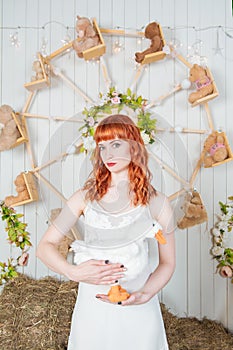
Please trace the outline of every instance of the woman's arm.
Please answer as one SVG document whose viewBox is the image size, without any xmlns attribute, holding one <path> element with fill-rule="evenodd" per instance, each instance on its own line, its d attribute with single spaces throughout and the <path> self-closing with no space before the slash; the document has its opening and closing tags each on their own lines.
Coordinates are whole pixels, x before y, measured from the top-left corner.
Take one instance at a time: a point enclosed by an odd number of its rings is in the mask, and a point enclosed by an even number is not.
<svg viewBox="0 0 233 350">
<path fill-rule="evenodd" d="M 73 281 L 90 283 L 95 284 L 108 284 L 115 283 L 116 279 L 123 277 L 123 273 L 124 269 L 121 264 L 109 264 L 107 260 L 95 260 L 93 259 L 78 265 L 73 265 L 67 262 L 67 260 L 59 253 L 58 248 L 59 244 L 65 235 L 73 226 L 85 207 L 84 195 L 82 191 L 78 191 L 69 199 L 63 211 L 48 229 L 39 243 L 37 250 L 37 257 L 47 266 L 52 270 L 67 277 Z"/>
<path fill-rule="evenodd" d="M 159 222 L 163 229 L 163 234 L 167 240 L 166 244 L 158 244 L 159 258 L 159 263 L 156 269 L 150 276 L 141 291 L 139 291 L 131 294 L 130 298 L 123 302 L 122 301 L 122 305 L 139 304 L 144 303 L 148 301 L 164 287 L 168 282 L 172 276 L 175 269 L 175 244 L 174 233 L 173 212 L 171 206 L 168 199 L 162 194 L 158 193 L 158 195 L 152 200 L 151 205 L 151 213 L 154 218 Z"/>
</svg>

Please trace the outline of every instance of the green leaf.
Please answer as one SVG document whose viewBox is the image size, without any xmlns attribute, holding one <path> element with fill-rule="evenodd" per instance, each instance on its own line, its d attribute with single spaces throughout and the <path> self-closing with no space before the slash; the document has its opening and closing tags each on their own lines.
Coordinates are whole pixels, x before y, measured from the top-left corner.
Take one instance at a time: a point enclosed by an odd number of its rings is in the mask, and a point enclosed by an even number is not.
<svg viewBox="0 0 233 350">
<path fill-rule="evenodd" d="M 127 96 L 131 96 L 131 92 L 132 93 L 130 89 L 131 88 L 127 88 Z"/>
<path fill-rule="evenodd" d="M 220 201 L 219 202 L 220 208 L 223 213 L 226 214 L 227 214 L 227 211 L 226 204 L 225 204 Z"/>
</svg>

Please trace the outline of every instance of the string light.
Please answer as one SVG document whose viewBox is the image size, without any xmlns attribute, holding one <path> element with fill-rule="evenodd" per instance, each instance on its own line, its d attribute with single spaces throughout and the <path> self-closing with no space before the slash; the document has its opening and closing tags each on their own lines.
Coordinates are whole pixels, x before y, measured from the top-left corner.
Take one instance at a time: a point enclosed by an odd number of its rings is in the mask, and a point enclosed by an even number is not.
<svg viewBox="0 0 233 350">
<path fill-rule="evenodd" d="M 220 28 L 217 29 L 216 40 L 216 47 L 212 50 L 214 50 L 214 54 L 218 55 L 219 53 L 222 57 L 222 52 L 223 48 L 220 47 L 219 36 L 219 30 Z"/>
<path fill-rule="evenodd" d="M 13 47 L 18 48 L 20 48 L 18 47 L 22 44 L 21 43 L 19 39 L 18 32 L 14 32 L 12 35 L 12 32 L 9 36 L 10 42 Z"/>
<path fill-rule="evenodd" d="M 69 34 L 69 29 L 67 26 L 67 30 L 65 35 L 63 39 L 61 39 L 61 41 L 64 46 L 69 43 L 72 39 L 70 33 Z M 70 51 L 70 49 L 66 50 L 69 51 Z"/>
<path fill-rule="evenodd" d="M 112 47 L 112 52 L 115 54 L 117 54 L 123 51 L 124 50 L 124 46 L 123 45 L 119 40 L 118 38 L 113 44 Z"/>
<path fill-rule="evenodd" d="M 44 35 L 41 40 L 41 43 L 40 52 L 44 57 L 47 56 L 47 47 L 48 41 L 46 37 Z"/>
<path fill-rule="evenodd" d="M 228 39 L 233 39 L 233 35 L 231 33 L 233 29 L 232 27 L 227 27 L 220 25 L 214 25 L 212 26 L 203 27 L 187 26 L 177 26 L 173 27 L 167 26 L 163 26 L 163 29 L 171 32 L 171 36 L 173 36 L 173 32 L 180 30 L 192 30 L 196 32 L 206 31 L 216 29 L 216 46 L 213 50 L 215 55 L 221 55 L 225 59 L 232 61 L 232 59 L 225 58 L 222 52 L 223 49 L 220 44 L 220 30 Z M 0 29 L 5 30 L 15 30 L 15 32 L 10 34 L 9 39 L 12 46 L 18 49 L 21 43 L 19 39 L 18 30 L 22 29 L 27 30 L 34 29 L 38 30 L 45 29 L 47 26 L 55 24 L 61 26 L 67 30 L 65 37 L 60 41 L 65 45 L 72 40 L 70 33 L 67 31 L 70 29 L 75 29 L 75 27 L 66 26 L 62 23 L 57 21 L 50 21 L 41 26 L 16 26 L 12 27 L 8 26 L 0 26 Z M 205 56 L 201 56 L 199 52 L 198 53 L 189 55 L 190 61 L 203 65 L 207 65 L 207 60 Z M 142 31 L 144 30 L 145 26 L 138 29 L 132 28 L 120 27 L 118 26 L 114 29 L 122 29 L 126 32 L 134 32 L 136 37 Z M 113 53 L 121 52 L 124 48 L 122 44 L 117 40 L 113 45 Z M 172 42 L 172 46 L 176 49 L 179 48 L 183 45 L 180 41 L 173 37 Z M 46 54 L 47 39 L 45 37 L 44 42 L 42 37 L 42 55 Z M 144 38 L 139 35 L 138 44 L 140 45 Z"/>
<path fill-rule="evenodd" d="M 225 27 L 221 25 L 216 25 L 204 27 L 186 26 L 174 26 L 176 27 L 165 26 L 164 24 L 163 28 L 171 31 L 184 30 L 188 30 L 190 29 L 195 31 L 196 32 L 205 31 L 213 29 L 221 29 L 225 35 L 232 39 L 233 39 L 233 36 L 228 32 L 233 31 L 233 27 Z M 8 26 L 0 26 L 0 29 L 14 30 L 23 29 L 35 29 L 39 30 L 44 29 L 48 26 L 53 24 L 57 24 L 61 26 L 66 29 L 75 29 L 75 27 L 63 25 L 65 24 L 58 21 L 49 21 L 44 24 L 45 25 L 39 26 L 16 26 L 12 27 Z M 122 29 L 128 31 L 135 31 L 135 33 L 140 32 L 146 27 L 144 26 L 143 26 L 139 29 L 116 26 L 115 29 Z"/>
<path fill-rule="evenodd" d="M 187 59 L 188 57 L 190 63 L 195 64 L 197 64 L 205 67 L 206 65 L 207 67 L 207 58 L 206 56 L 202 56 L 201 53 L 200 53 L 203 46 L 203 41 L 199 39 L 198 39 L 190 46 L 188 46 L 188 51 L 190 51 L 191 52 L 187 55 Z"/>
</svg>

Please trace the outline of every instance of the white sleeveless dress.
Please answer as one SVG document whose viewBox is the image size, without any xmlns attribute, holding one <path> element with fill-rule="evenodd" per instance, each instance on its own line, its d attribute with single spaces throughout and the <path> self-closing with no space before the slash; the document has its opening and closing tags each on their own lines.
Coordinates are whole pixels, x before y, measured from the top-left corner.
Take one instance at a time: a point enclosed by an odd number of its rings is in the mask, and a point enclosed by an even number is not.
<svg viewBox="0 0 233 350">
<path fill-rule="evenodd" d="M 68 350 L 168 350 L 168 346 L 157 294 L 147 304 L 123 306 L 115 304 L 106 303 L 96 298 L 96 294 L 107 294 L 110 289 L 110 285 L 96 285 L 80 283 L 75 307 L 73 313 L 68 346 Z M 82 222 L 85 229 L 84 241 L 73 241 L 72 248 L 75 253 L 73 261 L 77 264 L 90 259 L 101 259 L 124 264 L 127 269 L 124 279 L 119 279 L 120 285 L 130 293 L 142 288 L 152 271 L 150 265 L 148 250 L 148 239 L 153 236 L 161 227 L 158 222 L 152 219 L 148 206 L 139 206 L 121 214 L 113 214 L 101 209 L 95 201 L 87 205 Z"/>
</svg>

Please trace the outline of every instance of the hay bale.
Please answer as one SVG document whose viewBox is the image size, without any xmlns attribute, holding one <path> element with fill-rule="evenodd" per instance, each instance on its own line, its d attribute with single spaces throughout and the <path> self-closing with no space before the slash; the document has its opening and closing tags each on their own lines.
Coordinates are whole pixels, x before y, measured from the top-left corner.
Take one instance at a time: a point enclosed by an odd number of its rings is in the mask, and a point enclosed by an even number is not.
<svg viewBox="0 0 233 350">
<path fill-rule="evenodd" d="M 78 290 L 76 282 L 63 282 L 51 277 L 35 280 L 24 275 L 19 275 L 19 277 L 7 284 L 4 288 L 0 298 L 0 342 L 2 350 L 66 350 L 70 328 L 71 317 L 76 299 Z M 233 350 L 233 336 L 219 323 L 205 319 L 201 321 L 195 318 L 178 318 L 167 310 L 164 304 L 161 304 L 162 311 L 169 344 L 169 350 Z"/>
<path fill-rule="evenodd" d="M 5 350 L 21 349 L 28 350 L 39 350 L 43 349 L 50 350 L 64 350 L 67 344 L 72 313 L 77 294 L 77 283 L 73 282 L 61 282 L 54 278 L 49 277 L 39 280 L 35 280 L 25 276 L 21 275 L 5 286 L 0 298 L 0 340 L 1 348 Z"/>
<path fill-rule="evenodd" d="M 199 320 L 196 318 L 179 318 L 171 314 L 166 308 L 164 304 L 161 304 L 161 308 L 162 312 L 167 335 L 169 346 L 169 350 L 214 350 L 233 350 L 233 334 L 229 333 L 221 324 L 207 319 Z"/>
</svg>

